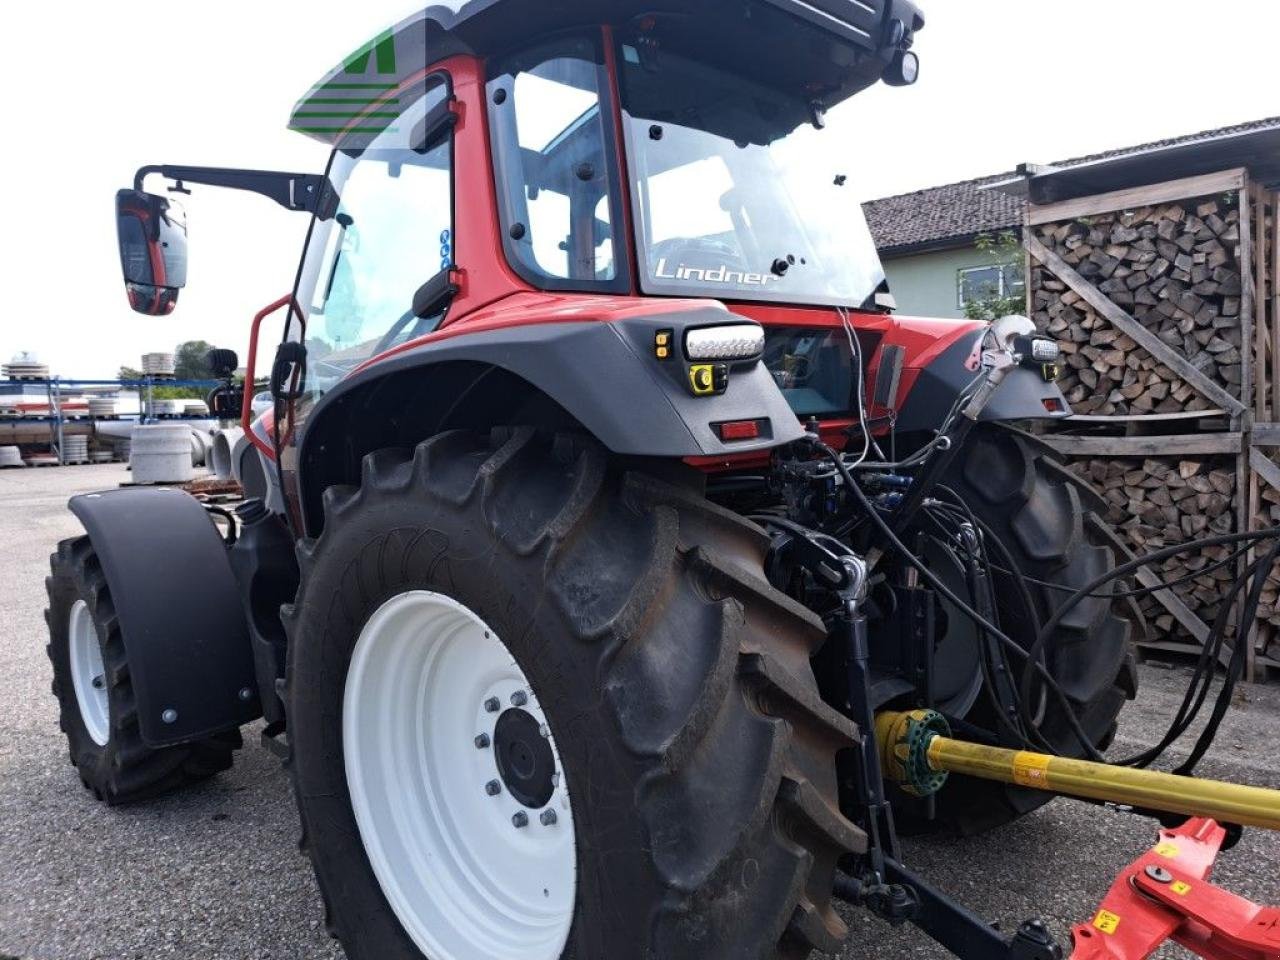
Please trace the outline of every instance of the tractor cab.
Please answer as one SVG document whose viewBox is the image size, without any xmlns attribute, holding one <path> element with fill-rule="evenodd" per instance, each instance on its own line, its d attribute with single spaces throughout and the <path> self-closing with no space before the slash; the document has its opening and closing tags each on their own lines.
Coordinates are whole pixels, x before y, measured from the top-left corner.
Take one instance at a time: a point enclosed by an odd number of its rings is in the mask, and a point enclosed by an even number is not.
<svg viewBox="0 0 1280 960">
<path fill-rule="evenodd" d="M 301 269 L 292 337 L 307 340 L 310 389 L 322 392 L 374 357 L 461 323 L 502 299 L 531 292 L 608 297 L 695 298 L 734 304 L 858 309 L 875 306 L 885 278 L 848 172 L 850 158 L 826 126 L 827 111 L 874 82 L 911 83 L 919 70 L 910 45 L 923 20 L 913 6 L 900 0 L 800 2 L 796 0 L 667 4 L 660 12 L 635 2 L 534 4 L 474 0 L 451 9 L 431 7 L 360 49 L 312 88 L 294 110 L 291 127 L 334 147 L 327 177 L 340 201 L 335 217 L 315 219 Z M 848 411 L 849 381 L 837 377 L 835 396 L 801 413 Z M 834 362 L 848 367 L 849 339 L 833 335 Z"/>
</svg>

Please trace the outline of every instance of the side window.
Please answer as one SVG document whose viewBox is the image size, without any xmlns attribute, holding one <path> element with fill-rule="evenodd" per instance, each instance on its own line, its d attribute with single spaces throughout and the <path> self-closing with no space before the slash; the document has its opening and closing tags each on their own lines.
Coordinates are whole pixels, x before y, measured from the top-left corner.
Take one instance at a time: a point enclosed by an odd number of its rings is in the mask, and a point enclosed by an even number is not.
<svg viewBox="0 0 1280 960">
<path fill-rule="evenodd" d="M 612 134 L 605 121 L 611 111 L 602 109 L 602 90 L 608 89 L 598 43 L 586 37 L 557 40 L 497 64 L 488 87 L 491 131 L 495 154 L 495 168 L 507 256 L 514 269 L 536 286 L 554 288 L 624 290 L 627 282 L 615 257 L 618 196 L 614 173 L 616 158 Z"/>
</svg>

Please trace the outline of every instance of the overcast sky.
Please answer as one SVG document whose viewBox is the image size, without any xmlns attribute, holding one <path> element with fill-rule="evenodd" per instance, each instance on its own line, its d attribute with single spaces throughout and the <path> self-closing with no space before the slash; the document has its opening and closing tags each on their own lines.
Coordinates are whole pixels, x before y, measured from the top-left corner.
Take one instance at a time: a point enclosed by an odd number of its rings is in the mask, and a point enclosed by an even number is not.
<svg viewBox="0 0 1280 960">
<path fill-rule="evenodd" d="M 405 0 L 226 0 L 216 5 L 133 0 L 80 3 L 6 4 L 0 11 L 0 33 L 10 38 L 0 64 L 8 128 L 0 155 L 7 228 L 0 235 L 5 314 L 0 319 L 0 360 L 20 350 L 35 351 L 63 377 L 112 377 L 120 364 L 138 365 L 142 352 L 171 349 L 179 340 L 204 339 L 245 352 L 248 324 L 256 309 L 291 289 L 307 219 L 253 195 L 206 189 L 187 199 L 193 263 L 176 315 L 156 320 L 129 312 L 122 290 L 114 234 L 113 195 L 142 163 L 177 163 L 323 171 L 324 148 L 285 129 L 290 106 L 306 88 L 359 44 L 416 7 Z M 1280 67 L 1276 66 L 1280 4 L 1266 0 L 920 0 L 929 25 L 917 40 L 923 76 L 913 89 L 874 88 L 840 109 L 834 121 L 837 136 L 858 159 L 852 166 L 865 199 L 1006 170 L 1023 161 L 1044 162 L 1280 114 Z"/>
</svg>

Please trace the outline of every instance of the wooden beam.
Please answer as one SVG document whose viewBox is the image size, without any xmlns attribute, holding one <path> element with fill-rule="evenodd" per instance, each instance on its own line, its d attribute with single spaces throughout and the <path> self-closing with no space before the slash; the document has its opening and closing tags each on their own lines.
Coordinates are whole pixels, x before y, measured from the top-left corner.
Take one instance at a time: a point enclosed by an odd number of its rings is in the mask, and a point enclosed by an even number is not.
<svg viewBox="0 0 1280 960">
<path fill-rule="evenodd" d="M 1249 450 L 1249 465 L 1255 473 L 1277 490 L 1280 490 L 1280 467 L 1263 454 L 1260 450 L 1255 447 Z"/>
<path fill-rule="evenodd" d="M 1203 644 L 1210 634 L 1210 628 L 1184 602 L 1168 589 L 1159 589 L 1150 595 L 1159 602 L 1199 641 Z M 1151 588 L 1159 586 L 1164 581 L 1145 565 L 1137 569 L 1136 578 L 1144 587 Z"/>
<path fill-rule="evenodd" d="M 1064 455 L 1075 457 L 1109 457 L 1193 456 L 1221 454 L 1240 455 L 1243 434 L 1239 432 L 1222 432 L 1164 436 L 1136 437 L 1108 437 L 1047 434 L 1040 436 L 1039 440 Z"/>
<path fill-rule="evenodd" d="M 1191 386 L 1216 405 L 1234 414 L 1246 411 L 1246 406 L 1228 393 L 1226 389 L 1211 379 L 1135 319 L 1115 304 L 1102 292 L 1078 273 L 1058 255 L 1046 247 L 1028 231 L 1024 237 L 1024 243 L 1031 255 L 1064 282 L 1092 307 L 1149 353 L 1159 362 L 1167 366 Z M 1242 230 L 1242 239 L 1248 234 Z"/>
<path fill-rule="evenodd" d="M 1257 446 L 1280 446 L 1280 423 L 1274 422 L 1267 422 L 1263 423 L 1254 423 L 1252 430 L 1252 445 Z"/>
<path fill-rule="evenodd" d="M 1251 279 L 1247 271 L 1241 275 L 1245 284 L 1252 283 L 1254 288 L 1253 302 L 1255 306 L 1253 314 L 1255 332 L 1254 379 L 1253 383 L 1255 399 L 1254 406 L 1256 420 L 1268 420 L 1268 379 L 1267 354 L 1270 344 L 1266 313 L 1265 275 L 1268 264 L 1266 254 L 1266 225 L 1265 192 L 1260 185 L 1252 184 L 1249 192 L 1252 202 L 1252 229 L 1254 234 L 1252 244 L 1253 275 Z M 1247 208 L 1241 211 L 1242 220 L 1246 220 Z M 1270 418 L 1275 419 L 1274 412 Z"/>
<path fill-rule="evenodd" d="M 1240 397 L 1246 410 L 1251 409 L 1253 405 L 1255 305 L 1254 300 L 1254 285 L 1251 281 L 1253 266 L 1253 232 L 1251 228 L 1250 181 L 1247 171 L 1243 178 L 1243 184 L 1238 193 L 1239 259 L 1238 266 L 1242 287 L 1240 314 L 1241 346 L 1241 374 Z M 1241 530 L 1248 529 L 1242 525 Z"/>
<path fill-rule="evenodd" d="M 1272 192 L 1269 196 L 1272 211 L 1273 231 L 1270 239 L 1272 263 L 1271 270 L 1270 325 L 1272 340 L 1270 383 L 1272 393 L 1271 402 L 1272 419 L 1280 419 L 1280 192 Z"/>
<path fill-rule="evenodd" d="M 1030 205 L 1028 212 L 1028 221 L 1030 225 L 1074 219 L 1079 217 L 1189 199 L 1202 196 L 1240 190 L 1244 184 L 1244 168 L 1237 168 L 1221 172 L 1073 199 L 1045 205 Z"/>
</svg>

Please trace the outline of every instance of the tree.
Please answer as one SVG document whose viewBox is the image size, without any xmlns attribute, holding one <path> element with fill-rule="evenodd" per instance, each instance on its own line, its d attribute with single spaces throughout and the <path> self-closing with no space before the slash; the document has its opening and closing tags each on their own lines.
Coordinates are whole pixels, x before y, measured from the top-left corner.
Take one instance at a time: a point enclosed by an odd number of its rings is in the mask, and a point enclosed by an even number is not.
<svg viewBox="0 0 1280 960">
<path fill-rule="evenodd" d="M 141 370 L 123 365 L 118 369 L 117 379 L 124 381 L 138 381 L 143 379 L 143 374 Z"/>
<path fill-rule="evenodd" d="M 207 380 L 211 378 L 212 374 L 206 362 L 206 355 L 213 347 L 208 342 L 201 340 L 183 342 L 175 348 L 175 375 L 178 380 Z"/>
<path fill-rule="evenodd" d="M 1026 313 L 1024 254 L 1019 235 L 1013 231 L 1006 231 L 996 234 L 980 235 L 975 242 L 975 248 L 987 256 L 992 266 L 997 268 L 996 280 L 971 287 L 965 290 L 964 311 L 966 318 L 989 322 L 1011 314 L 1022 314 Z"/>
</svg>

